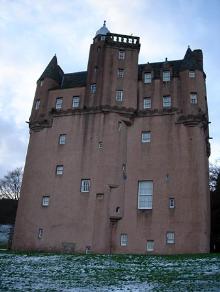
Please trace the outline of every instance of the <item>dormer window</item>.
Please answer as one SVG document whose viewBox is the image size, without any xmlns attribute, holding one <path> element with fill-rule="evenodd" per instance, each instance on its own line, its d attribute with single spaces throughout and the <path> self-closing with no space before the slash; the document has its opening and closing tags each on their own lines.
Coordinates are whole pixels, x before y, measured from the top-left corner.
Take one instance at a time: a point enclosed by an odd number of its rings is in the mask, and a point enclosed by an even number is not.
<svg viewBox="0 0 220 292">
<path fill-rule="evenodd" d="M 152 75 L 149 71 L 148 73 L 144 73 L 144 83 L 147 84 L 151 83 L 152 81 Z"/>
<path fill-rule="evenodd" d="M 79 96 L 73 96 L 72 103 L 72 108 L 79 108 L 80 99 Z"/>
<path fill-rule="evenodd" d="M 56 110 L 58 110 L 62 109 L 63 99 L 62 97 L 58 97 L 56 100 L 56 105 L 55 106 Z"/>
<path fill-rule="evenodd" d="M 170 71 L 166 70 L 167 71 L 163 71 L 163 81 L 165 82 L 169 82 L 171 77 L 170 76 Z"/>
<path fill-rule="evenodd" d="M 119 50 L 118 54 L 118 58 L 121 60 L 124 60 L 125 58 L 125 51 L 123 50 Z"/>
<path fill-rule="evenodd" d="M 96 84 L 91 84 L 90 87 L 90 91 L 92 94 L 96 93 Z"/>
</svg>

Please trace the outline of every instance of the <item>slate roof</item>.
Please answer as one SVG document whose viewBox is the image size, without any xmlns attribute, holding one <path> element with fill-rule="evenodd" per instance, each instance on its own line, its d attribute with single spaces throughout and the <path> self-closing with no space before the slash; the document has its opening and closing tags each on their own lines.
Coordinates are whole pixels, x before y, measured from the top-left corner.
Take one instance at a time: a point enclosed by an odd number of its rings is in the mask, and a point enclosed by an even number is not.
<svg viewBox="0 0 220 292">
<path fill-rule="evenodd" d="M 64 88 L 68 88 L 81 87 L 86 86 L 87 75 L 87 71 L 84 71 L 80 72 L 70 73 L 64 74 L 62 83 L 61 88 L 66 89 Z"/>
<path fill-rule="evenodd" d="M 58 84 L 62 84 L 61 83 L 63 76 L 64 73 L 60 66 L 59 66 L 57 62 L 57 59 L 56 54 L 51 60 L 46 68 L 40 77 L 38 81 L 42 80 L 47 77 L 48 78 L 50 78 L 58 82 Z"/>
<path fill-rule="evenodd" d="M 172 73 L 174 77 L 179 76 L 179 72 L 187 69 L 190 70 L 199 70 L 203 72 L 203 56 L 201 50 L 195 50 L 193 51 L 189 48 L 188 48 L 184 57 L 182 60 L 177 60 L 161 62 L 150 63 L 142 64 L 138 65 L 138 79 L 141 80 L 143 72 L 153 72 L 154 78 L 160 78 L 161 70 L 168 70 L 172 67 Z M 60 88 L 64 89 L 78 87 L 82 87 L 86 86 L 87 76 L 87 71 L 78 72 L 65 74 L 58 64 L 56 54 L 50 62 L 39 79 L 42 80 L 47 77 L 53 79 L 58 82 Z"/>
<path fill-rule="evenodd" d="M 200 50 L 195 50 L 193 51 L 189 48 L 188 48 L 184 57 L 182 60 L 177 60 L 161 62 L 151 63 L 142 64 L 138 65 L 138 79 L 141 80 L 142 78 L 142 72 L 145 71 L 145 72 L 149 71 L 149 72 L 153 71 L 154 78 L 159 78 L 160 76 L 161 69 L 165 70 L 171 68 L 172 68 L 173 74 L 174 77 L 179 75 L 179 71 L 180 72 L 187 69 L 190 70 L 199 70 L 203 72 L 203 58 L 202 51 Z"/>
</svg>

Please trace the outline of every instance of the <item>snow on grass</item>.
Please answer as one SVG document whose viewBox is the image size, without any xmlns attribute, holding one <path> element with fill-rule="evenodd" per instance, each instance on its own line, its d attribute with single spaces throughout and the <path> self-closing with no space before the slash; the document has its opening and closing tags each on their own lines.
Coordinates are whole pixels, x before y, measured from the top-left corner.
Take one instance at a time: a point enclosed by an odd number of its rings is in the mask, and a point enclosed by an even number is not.
<svg viewBox="0 0 220 292">
<path fill-rule="evenodd" d="M 60 255 L 38 254 L 23 254 L 4 252 L 0 252 L 0 291 L 63 291 L 67 292 L 72 291 L 80 292 L 97 291 L 157 291 L 220 291 L 220 255 L 203 255 L 181 256 L 149 256 L 127 255 Z"/>
</svg>

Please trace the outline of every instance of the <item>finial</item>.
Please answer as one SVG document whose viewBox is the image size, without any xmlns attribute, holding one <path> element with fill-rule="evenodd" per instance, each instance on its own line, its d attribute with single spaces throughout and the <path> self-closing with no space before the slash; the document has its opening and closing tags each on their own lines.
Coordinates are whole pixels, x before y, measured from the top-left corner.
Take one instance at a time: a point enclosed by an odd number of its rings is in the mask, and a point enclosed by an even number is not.
<svg viewBox="0 0 220 292">
<path fill-rule="evenodd" d="M 166 56 L 165 61 L 166 63 L 168 60 Z"/>
<path fill-rule="evenodd" d="M 103 26 L 106 26 L 106 20 L 104 20 L 104 22 Z"/>
<path fill-rule="evenodd" d="M 188 49 L 190 49 L 190 45 L 188 45 Z"/>
</svg>

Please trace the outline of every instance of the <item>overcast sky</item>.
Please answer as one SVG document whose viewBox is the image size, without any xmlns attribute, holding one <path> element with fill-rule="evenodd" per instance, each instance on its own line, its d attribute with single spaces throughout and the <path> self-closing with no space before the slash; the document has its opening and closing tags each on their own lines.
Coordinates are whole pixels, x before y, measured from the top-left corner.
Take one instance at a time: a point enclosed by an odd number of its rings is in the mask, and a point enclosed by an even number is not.
<svg viewBox="0 0 220 292">
<path fill-rule="evenodd" d="M 204 69 L 207 75 L 207 93 L 209 109 L 209 117 L 211 122 L 210 131 L 212 151 L 211 160 L 213 162 L 220 158 L 220 76 L 219 72 L 220 66 L 220 0 L 214 0 L 90 0 L 36 0 L 0 0 L 0 131 L 1 135 L 0 142 L 0 177 L 13 168 L 24 165 L 29 136 L 28 125 L 24 122 L 29 120 L 30 113 L 37 80 L 55 53 L 58 58 L 58 62 L 65 73 L 86 70 L 90 45 L 96 32 L 106 19 L 108 29 L 112 32 L 117 33 L 140 36 L 141 48 L 139 59 L 139 63 L 163 61 L 167 56 L 168 60 L 182 59 L 188 46 L 192 49 L 202 49 L 204 56 Z"/>
</svg>

